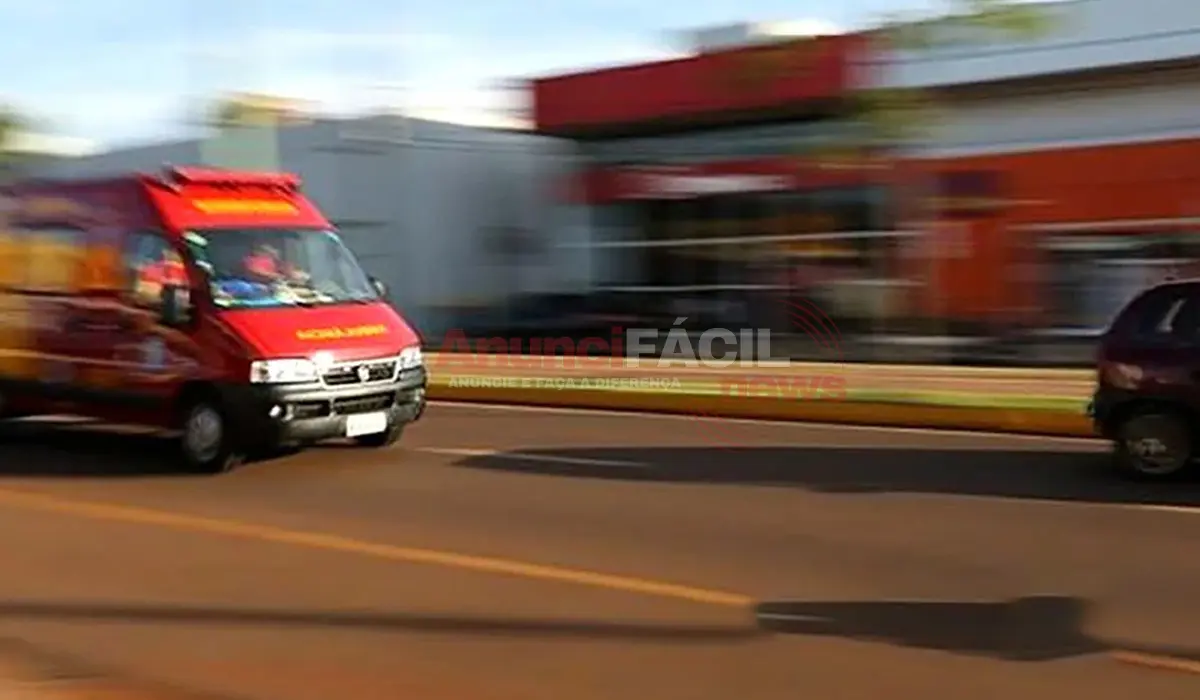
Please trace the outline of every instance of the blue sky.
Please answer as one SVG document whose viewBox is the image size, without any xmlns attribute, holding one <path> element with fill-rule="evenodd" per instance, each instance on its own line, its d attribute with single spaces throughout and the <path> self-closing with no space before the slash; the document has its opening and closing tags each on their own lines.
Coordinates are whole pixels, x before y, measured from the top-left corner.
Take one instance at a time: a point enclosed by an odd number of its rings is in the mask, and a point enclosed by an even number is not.
<svg viewBox="0 0 1200 700">
<path fill-rule="evenodd" d="M 105 145 L 151 140 L 180 134 L 192 109 L 221 90 L 257 90 L 312 100 L 330 111 L 352 111 L 376 104 L 402 102 L 407 109 L 422 116 L 470 122 L 487 121 L 505 106 L 503 92 L 493 87 L 503 78 L 542 75 L 600 65 L 665 57 L 672 52 L 672 30 L 746 20 L 815 22 L 842 28 L 859 26 L 892 11 L 928 8 L 936 0 L 669 0 L 663 3 L 627 0 L 369 0 L 0 0 L 0 23 L 6 38 L 0 45 L 0 64 L 8 69 L 0 86 L 0 99 L 44 121 L 54 133 L 93 139 Z M 383 89 L 385 85 L 403 85 L 403 91 Z"/>
</svg>

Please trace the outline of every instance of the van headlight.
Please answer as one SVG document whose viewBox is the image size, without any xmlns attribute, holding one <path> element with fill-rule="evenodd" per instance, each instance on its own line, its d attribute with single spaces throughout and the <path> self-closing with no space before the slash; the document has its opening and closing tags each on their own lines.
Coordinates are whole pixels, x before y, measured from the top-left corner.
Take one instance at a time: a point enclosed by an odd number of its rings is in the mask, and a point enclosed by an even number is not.
<svg viewBox="0 0 1200 700">
<path fill-rule="evenodd" d="M 412 346 L 402 351 L 398 357 L 399 370 L 403 371 L 419 368 L 423 365 L 423 354 L 420 346 Z"/>
<path fill-rule="evenodd" d="M 306 359 L 273 359 L 267 360 L 255 361 L 251 363 L 250 378 L 251 383 L 261 384 L 307 383 L 319 381 L 319 373 L 315 363 Z"/>
</svg>

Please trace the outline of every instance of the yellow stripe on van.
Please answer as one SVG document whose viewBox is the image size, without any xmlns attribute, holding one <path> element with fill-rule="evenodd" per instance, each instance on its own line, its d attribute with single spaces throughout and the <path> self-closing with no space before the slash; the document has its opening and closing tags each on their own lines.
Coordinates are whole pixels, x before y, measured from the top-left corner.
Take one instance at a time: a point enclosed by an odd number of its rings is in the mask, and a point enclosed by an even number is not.
<svg viewBox="0 0 1200 700">
<path fill-rule="evenodd" d="M 285 200 L 220 199 L 205 199 L 201 200 L 193 200 L 192 205 L 198 210 L 206 214 L 235 214 L 264 215 L 297 214 L 299 210 L 293 203 Z"/>
<path fill-rule="evenodd" d="M 27 298 L 23 296 L 0 291 L 0 376 L 7 378 L 17 378 L 28 379 L 37 376 L 38 360 L 34 344 L 32 309 Z"/>
<path fill-rule="evenodd" d="M 358 338 L 379 336 L 388 334 L 388 328 L 381 324 L 347 327 L 335 327 L 298 330 L 295 337 L 300 340 L 333 340 L 347 338 Z"/>
</svg>

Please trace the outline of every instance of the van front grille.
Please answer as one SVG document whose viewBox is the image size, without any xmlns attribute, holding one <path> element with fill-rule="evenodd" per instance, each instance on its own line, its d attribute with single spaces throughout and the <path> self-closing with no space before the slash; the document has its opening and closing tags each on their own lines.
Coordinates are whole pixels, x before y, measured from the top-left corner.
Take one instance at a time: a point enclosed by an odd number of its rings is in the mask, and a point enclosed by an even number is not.
<svg viewBox="0 0 1200 700">
<path fill-rule="evenodd" d="M 394 378 L 397 362 L 394 360 L 357 363 L 349 363 L 332 368 L 321 377 L 327 386 L 343 386 L 367 383 L 389 381 Z"/>
<path fill-rule="evenodd" d="M 351 398 L 335 399 L 332 406 L 333 412 L 339 415 L 348 415 L 378 411 L 389 409 L 394 404 L 396 397 L 395 391 Z"/>
</svg>

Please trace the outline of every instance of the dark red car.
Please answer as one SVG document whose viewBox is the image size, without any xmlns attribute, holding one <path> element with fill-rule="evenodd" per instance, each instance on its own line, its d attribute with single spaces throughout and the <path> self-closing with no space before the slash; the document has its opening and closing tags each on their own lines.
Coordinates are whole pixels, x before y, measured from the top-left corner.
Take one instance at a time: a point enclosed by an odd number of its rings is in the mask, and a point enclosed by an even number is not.
<svg viewBox="0 0 1200 700">
<path fill-rule="evenodd" d="M 1140 478 L 1165 479 L 1181 475 L 1200 454 L 1200 279 L 1168 282 L 1145 290 L 1121 310 L 1099 342 L 1097 388 L 1088 411 L 1099 434 L 1114 441 L 1114 462 L 1123 473 Z"/>
</svg>

